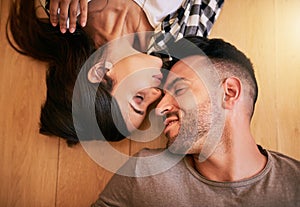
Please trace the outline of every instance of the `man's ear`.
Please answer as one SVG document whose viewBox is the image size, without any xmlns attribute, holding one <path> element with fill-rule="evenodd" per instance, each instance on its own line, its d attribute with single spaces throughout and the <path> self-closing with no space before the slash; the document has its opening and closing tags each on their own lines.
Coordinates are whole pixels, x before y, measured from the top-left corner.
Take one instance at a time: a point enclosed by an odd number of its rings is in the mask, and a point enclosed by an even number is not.
<svg viewBox="0 0 300 207">
<path fill-rule="evenodd" d="M 225 79 L 222 85 L 224 90 L 224 95 L 222 103 L 223 108 L 228 109 L 232 109 L 239 98 L 241 93 L 241 89 L 242 87 L 241 82 L 238 78 L 234 77 L 230 77 Z"/>
<path fill-rule="evenodd" d="M 100 69 L 101 63 L 97 63 L 89 69 L 88 74 L 87 76 L 89 81 L 92 83 L 100 83 L 102 81 L 103 75 L 101 75 L 101 67 Z"/>
</svg>

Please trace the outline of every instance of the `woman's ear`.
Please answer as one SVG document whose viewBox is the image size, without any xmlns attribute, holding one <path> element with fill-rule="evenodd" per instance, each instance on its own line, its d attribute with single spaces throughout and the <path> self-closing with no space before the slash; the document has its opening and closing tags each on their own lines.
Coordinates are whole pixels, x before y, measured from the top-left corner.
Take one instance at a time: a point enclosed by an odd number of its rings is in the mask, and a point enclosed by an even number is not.
<svg viewBox="0 0 300 207">
<path fill-rule="evenodd" d="M 222 85 L 224 90 L 224 95 L 223 99 L 222 104 L 225 109 L 232 109 L 239 98 L 241 93 L 241 89 L 242 87 L 241 82 L 238 78 L 234 77 L 230 77 L 225 79 Z"/>
<path fill-rule="evenodd" d="M 102 81 L 103 75 L 103 70 L 101 68 L 101 64 L 103 63 L 97 63 L 89 69 L 88 74 L 87 76 L 89 81 L 92 83 L 100 83 Z"/>
</svg>

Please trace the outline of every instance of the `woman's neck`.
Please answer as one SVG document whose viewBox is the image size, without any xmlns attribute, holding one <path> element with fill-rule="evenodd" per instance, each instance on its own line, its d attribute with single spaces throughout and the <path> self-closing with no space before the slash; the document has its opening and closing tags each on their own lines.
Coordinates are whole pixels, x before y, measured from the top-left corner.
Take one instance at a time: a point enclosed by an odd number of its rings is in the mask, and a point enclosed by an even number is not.
<svg viewBox="0 0 300 207">
<path fill-rule="evenodd" d="M 142 8 L 137 4 L 133 1 L 127 0 L 108 0 L 105 5 L 106 0 L 94 0 L 89 3 L 89 8 L 87 25 L 85 28 L 86 31 L 91 37 L 94 41 L 97 48 L 101 46 L 107 42 L 128 34 L 144 31 L 152 31 L 153 29 L 150 24 Z"/>
</svg>

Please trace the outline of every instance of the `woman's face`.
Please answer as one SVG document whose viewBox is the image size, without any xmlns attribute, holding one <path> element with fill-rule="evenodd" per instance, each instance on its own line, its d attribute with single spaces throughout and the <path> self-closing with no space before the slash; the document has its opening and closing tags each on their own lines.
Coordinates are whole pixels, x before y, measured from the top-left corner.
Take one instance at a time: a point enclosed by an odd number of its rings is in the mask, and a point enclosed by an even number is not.
<svg viewBox="0 0 300 207">
<path fill-rule="evenodd" d="M 114 83 L 112 94 L 118 102 L 121 112 L 126 124 L 128 131 L 132 132 L 138 128 L 139 128 L 145 117 L 148 107 L 161 96 L 161 91 L 158 87 L 160 86 L 162 77 L 161 69 L 162 65 L 162 61 L 160 58 L 148 55 L 142 53 L 138 53 L 126 57 L 114 63 L 112 67 L 107 71 L 106 75 L 112 79 Z"/>
<path fill-rule="evenodd" d="M 135 129 L 139 128 L 145 117 L 148 107 L 161 96 L 161 90 L 156 87 L 160 86 L 162 75 L 160 70 L 162 66 L 162 62 L 160 58 L 148 55 L 141 53 L 135 54 L 125 58 L 116 63 L 107 74 L 107 75 L 111 77 L 115 82 L 112 94 L 116 99 L 118 103 L 123 117 L 126 123 L 127 128 L 130 132 L 135 130 Z"/>
</svg>

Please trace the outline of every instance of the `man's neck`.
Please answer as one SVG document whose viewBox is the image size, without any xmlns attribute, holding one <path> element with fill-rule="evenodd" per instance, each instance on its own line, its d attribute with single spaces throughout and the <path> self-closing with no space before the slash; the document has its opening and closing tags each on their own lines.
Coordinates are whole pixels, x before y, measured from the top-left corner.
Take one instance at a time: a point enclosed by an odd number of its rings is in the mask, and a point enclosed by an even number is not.
<svg viewBox="0 0 300 207">
<path fill-rule="evenodd" d="M 230 138 L 226 136 L 226 143 L 221 143 L 217 146 L 215 151 L 209 158 L 202 162 L 199 161 L 199 155 L 193 155 L 193 160 L 195 169 L 203 176 L 210 180 L 219 181 L 237 181 L 249 178 L 257 174 L 262 171 L 266 164 L 267 159 L 259 150 L 249 131 L 248 136 L 237 137 L 238 134 L 229 134 Z"/>
</svg>

